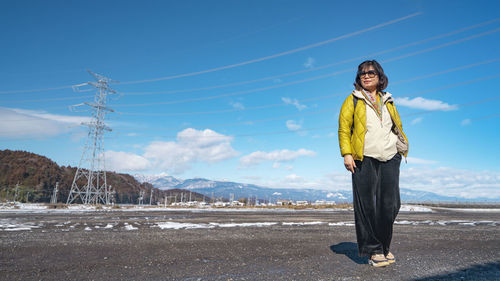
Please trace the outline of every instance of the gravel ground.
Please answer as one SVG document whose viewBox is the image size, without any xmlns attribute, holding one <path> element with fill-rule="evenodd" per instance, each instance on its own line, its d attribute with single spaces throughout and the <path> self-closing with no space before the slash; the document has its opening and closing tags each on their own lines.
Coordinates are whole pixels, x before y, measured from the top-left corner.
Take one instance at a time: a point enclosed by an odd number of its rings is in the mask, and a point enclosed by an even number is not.
<svg viewBox="0 0 500 281">
<path fill-rule="evenodd" d="M 54 213 L 47 212 L 29 213 L 0 212 L 0 280 L 7 280 L 500 280 L 500 213 L 439 211 L 432 213 L 400 213 L 394 231 L 392 250 L 397 259 L 397 263 L 385 268 L 375 268 L 368 266 L 366 258 L 358 258 L 352 211 L 273 211 L 263 212 L 137 211 L 114 211 L 105 211 Z M 165 228 L 170 227 L 184 227 L 179 229 Z"/>
</svg>

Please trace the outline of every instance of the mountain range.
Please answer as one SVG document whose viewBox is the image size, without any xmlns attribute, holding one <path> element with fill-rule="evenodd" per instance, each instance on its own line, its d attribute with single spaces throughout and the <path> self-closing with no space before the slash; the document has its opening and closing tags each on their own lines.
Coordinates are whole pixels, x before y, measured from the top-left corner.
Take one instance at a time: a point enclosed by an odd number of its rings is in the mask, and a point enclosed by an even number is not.
<svg viewBox="0 0 500 281">
<path fill-rule="evenodd" d="M 193 191 L 211 197 L 233 198 L 236 200 L 244 198 L 254 198 L 258 200 L 269 201 L 274 202 L 279 199 L 296 200 L 306 200 L 310 201 L 323 200 L 339 202 L 352 202 L 352 191 L 340 190 L 333 191 L 329 190 L 306 189 L 286 188 L 272 188 L 249 184 L 225 181 L 217 181 L 201 178 L 196 178 L 183 180 L 166 174 L 152 175 L 139 175 L 137 174 L 133 176 L 141 183 L 146 182 L 161 190 L 177 189 Z M 480 198 L 469 199 L 457 197 L 449 197 L 430 192 L 401 188 L 400 193 L 402 201 L 448 201 L 485 201 L 488 199 Z"/>
</svg>

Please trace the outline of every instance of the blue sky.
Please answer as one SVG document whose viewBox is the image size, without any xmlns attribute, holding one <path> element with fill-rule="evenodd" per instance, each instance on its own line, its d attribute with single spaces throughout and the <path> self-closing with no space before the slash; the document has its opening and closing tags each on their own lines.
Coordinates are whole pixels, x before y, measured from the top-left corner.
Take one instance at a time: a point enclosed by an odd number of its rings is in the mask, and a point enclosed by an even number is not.
<svg viewBox="0 0 500 281">
<path fill-rule="evenodd" d="M 107 168 L 121 172 L 151 174 L 165 173 L 181 178 L 203 177 L 208 179 L 237 181 L 273 187 L 305 187 L 334 190 L 350 189 L 350 175 L 344 169 L 337 142 L 338 114 L 342 102 L 351 91 L 357 65 L 367 58 L 380 61 L 389 79 L 388 90 L 395 98 L 410 145 L 408 163 L 402 163 L 401 186 L 455 196 L 500 198 L 500 173 L 498 140 L 500 63 L 500 9 L 498 1 L 329 1 L 275 1 L 1 1 L 0 6 L 0 27 L 3 41 L 0 56 L 0 147 L 4 149 L 24 150 L 47 156 L 61 165 L 78 166 L 87 135 L 86 128 L 78 125 L 90 118 L 90 112 L 71 112 L 68 106 L 92 101 L 94 92 L 74 92 L 70 86 L 94 80 L 87 69 L 116 80 L 109 85 L 120 94 L 108 97 L 107 105 L 116 111 L 106 116 L 106 122 L 113 130 L 104 137 Z"/>
</svg>

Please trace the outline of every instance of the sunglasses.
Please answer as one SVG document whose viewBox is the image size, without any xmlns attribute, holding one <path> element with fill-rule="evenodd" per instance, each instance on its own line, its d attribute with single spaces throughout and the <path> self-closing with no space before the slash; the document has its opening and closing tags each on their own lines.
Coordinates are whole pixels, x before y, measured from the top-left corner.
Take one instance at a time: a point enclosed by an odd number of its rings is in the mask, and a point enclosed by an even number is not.
<svg viewBox="0 0 500 281">
<path fill-rule="evenodd" d="M 373 70 L 368 70 L 370 71 L 365 71 L 367 72 L 363 71 L 358 73 L 359 78 L 360 77 L 364 77 L 362 76 L 368 75 L 369 78 L 372 78 L 376 76 L 378 74 Z"/>
</svg>

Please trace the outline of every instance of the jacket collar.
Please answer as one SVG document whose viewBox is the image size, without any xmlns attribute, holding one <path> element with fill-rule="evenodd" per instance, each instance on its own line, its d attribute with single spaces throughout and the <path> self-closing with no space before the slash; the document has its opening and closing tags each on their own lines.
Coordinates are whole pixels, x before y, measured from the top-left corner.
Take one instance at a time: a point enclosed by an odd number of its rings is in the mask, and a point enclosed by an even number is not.
<svg viewBox="0 0 500 281">
<path fill-rule="evenodd" d="M 392 97 L 392 96 L 393 95 L 388 92 L 382 92 L 382 103 L 391 102 L 395 101 L 394 100 Z M 362 91 L 355 90 L 351 93 L 359 99 L 362 99 L 366 102 L 364 103 L 368 102 L 364 96 L 361 92 Z"/>
</svg>

